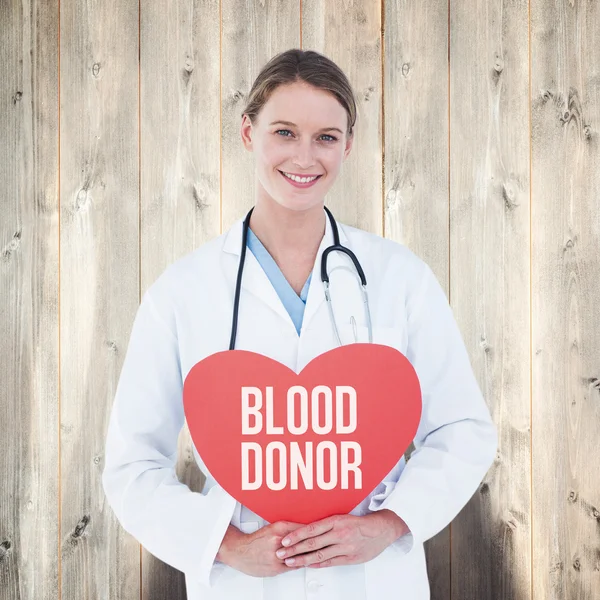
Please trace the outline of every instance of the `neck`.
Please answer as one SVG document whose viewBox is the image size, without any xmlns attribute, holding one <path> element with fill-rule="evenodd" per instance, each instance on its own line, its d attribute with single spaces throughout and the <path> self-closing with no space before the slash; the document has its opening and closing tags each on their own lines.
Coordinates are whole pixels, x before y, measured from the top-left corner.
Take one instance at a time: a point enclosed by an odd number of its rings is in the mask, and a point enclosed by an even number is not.
<svg viewBox="0 0 600 600">
<path fill-rule="evenodd" d="M 313 264 L 325 232 L 325 214 L 322 203 L 306 211 L 293 211 L 281 206 L 277 202 L 258 201 L 253 211 L 250 220 L 250 227 L 278 264 L 293 263 L 304 263 Z"/>
</svg>

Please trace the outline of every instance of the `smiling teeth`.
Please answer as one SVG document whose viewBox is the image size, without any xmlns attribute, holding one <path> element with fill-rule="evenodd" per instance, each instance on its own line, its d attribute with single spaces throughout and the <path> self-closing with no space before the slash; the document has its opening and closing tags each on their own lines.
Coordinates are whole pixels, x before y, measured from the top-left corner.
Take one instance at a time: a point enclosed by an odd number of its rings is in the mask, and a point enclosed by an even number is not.
<svg viewBox="0 0 600 600">
<path fill-rule="evenodd" d="M 314 180 L 319 176 L 317 176 L 310 178 L 303 178 L 299 177 L 283 172 L 282 172 L 285 176 L 295 181 L 300 183 L 304 183 L 309 182 Z"/>
</svg>

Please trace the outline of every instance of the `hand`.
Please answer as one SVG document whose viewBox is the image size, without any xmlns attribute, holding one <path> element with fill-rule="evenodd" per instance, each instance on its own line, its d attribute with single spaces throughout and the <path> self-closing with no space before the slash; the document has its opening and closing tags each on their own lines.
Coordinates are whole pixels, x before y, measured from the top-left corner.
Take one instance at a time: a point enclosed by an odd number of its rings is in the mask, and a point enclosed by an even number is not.
<svg viewBox="0 0 600 600">
<path fill-rule="evenodd" d="M 301 566 L 309 566 L 314 568 L 363 563 L 377 556 L 393 542 L 410 531 L 405 522 L 388 508 L 362 516 L 346 515 L 335 515 L 313 523 L 296 528 L 286 537 L 291 541 L 284 547 L 280 547 L 277 552 L 277 557 L 284 560 L 289 569 Z"/>
<path fill-rule="evenodd" d="M 275 553 L 277 549 L 281 547 L 281 542 L 284 537 L 304 524 L 285 521 L 278 521 L 264 526 L 255 532 L 248 534 L 242 532 L 234 526 L 229 525 L 216 557 L 220 561 L 246 574 L 257 577 L 270 577 L 286 571 L 290 569 Z"/>
</svg>

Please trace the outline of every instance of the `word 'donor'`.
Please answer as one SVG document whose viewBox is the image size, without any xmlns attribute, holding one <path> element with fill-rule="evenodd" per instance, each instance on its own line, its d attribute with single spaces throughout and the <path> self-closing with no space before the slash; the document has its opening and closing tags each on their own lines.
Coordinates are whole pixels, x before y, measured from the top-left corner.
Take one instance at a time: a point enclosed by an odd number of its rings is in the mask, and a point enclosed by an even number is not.
<svg viewBox="0 0 600 600">
<path fill-rule="evenodd" d="M 301 478 L 304 489 L 313 489 L 315 485 L 320 489 L 329 490 L 336 488 L 339 480 L 341 489 L 349 489 L 349 472 L 353 473 L 353 489 L 362 489 L 362 474 L 359 468 L 362 456 L 360 444 L 353 441 L 341 441 L 338 455 L 338 445 L 331 441 L 320 441 L 313 450 L 313 442 L 305 442 L 302 448 L 298 442 L 291 441 L 288 448 L 284 442 L 272 441 L 267 444 L 263 457 L 262 447 L 257 442 L 242 442 L 242 490 L 257 490 L 263 486 L 263 462 L 264 464 L 264 482 L 269 489 L 277 491 L 288 487 L 288 472 L 289 474 L 289 489 L 297 490 Z M 250 453 L 254 458 L 254 477 L 251 482 L 250 469 Z M 330 474 L 326 478 L 325 467 L 328 463 Z M 278 468 L 278 480 L 275 479 L 275 468 L 276 464 Z M 350 461 L 350 453 L 354 454 Z"/>
</svg>

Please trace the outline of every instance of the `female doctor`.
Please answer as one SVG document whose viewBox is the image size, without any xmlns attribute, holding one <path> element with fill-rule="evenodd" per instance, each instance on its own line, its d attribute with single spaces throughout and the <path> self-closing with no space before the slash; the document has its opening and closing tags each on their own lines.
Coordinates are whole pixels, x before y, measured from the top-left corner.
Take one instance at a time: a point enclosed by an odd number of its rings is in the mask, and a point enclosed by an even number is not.
<svg viewBox="0 0 600 600">
<path fill-rule="evenodd" d="M 323 203 L 352 147 L 356 105 L 349 81 L 336 64 L 317 52 L 293 49 L 274 56 L 255 80 L 241 125 L 242 141 L 256 158 L 255 206 L 226 232 L 170 265 L 146 291 L 136 314 L 113 405 L 107 434 L 103 489 L 120 524 L 152 554 L 185 574 L 188 600 L 298 600 L 315 597 L 330 600 L 372 600 L 389 597 L 423 600 L 430 598 L 423 543 L 447 526 L 473 495 L 495 458 L 498 435 L 473 373 L 463 341 L 446 296 L 429 266 L 403 245 L 336 221 Z M 299 372 L 315 357 L 342 344 L 370 341 L 395 347 L 409 359 L 420 380 L 423 408 L 410 460 L 401 459 L 380 484 L 349 514 L 337 515 L 306 525 L 290 522 L 267 523 L 220 488 L 194 446 L 194 457 L 207 479 L 201 493 L 193 492 L 176 477 L 177 439 L 185 420 L 181 392 L 187 374 L 196 363 L 215 352 L 236 348 L 261 353 Z M 351 252 L 328 251 L 325 277 L 321 275 L 323 252 L 336 242 Z"/>
</svg>

